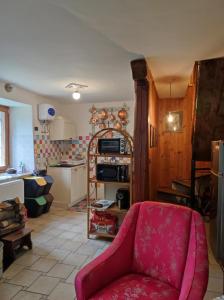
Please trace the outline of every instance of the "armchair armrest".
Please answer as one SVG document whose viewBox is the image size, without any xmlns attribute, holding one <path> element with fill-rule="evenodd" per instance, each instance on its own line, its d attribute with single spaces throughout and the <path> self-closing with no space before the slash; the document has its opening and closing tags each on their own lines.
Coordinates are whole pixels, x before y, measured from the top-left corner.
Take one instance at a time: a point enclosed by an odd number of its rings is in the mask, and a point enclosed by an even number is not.
<svg viewBox="0 0 224 300">
<path fill-rule="evenodd" d="M 199 300 L 203 300 L 207 288 L 208 278 L 208 254 L 206 237 L 205 228 L 203 221 L 201 217 L 197 212 L 192 212 L 191 233 L 190 238 L 187 258 L 186 265 L 183 277 L 181 290 L 179 300 L 192 300 L 196 299 Z"/>
<path fill-rule="evenodd" d="M 132 268 L 133 248 L 135 233 L 136 224 L 138 216 L 139 210 L 139 204 L 135 204 L 129 211 L 125 218 L 117 235 L 112 243 L 107 250 L 91 262 L 78 272 L 75 279 L 75 285 L 77 297 L 78 300 L 87 300 L 99 290 L 117 278 L 129 272 Z"/>
</svg>

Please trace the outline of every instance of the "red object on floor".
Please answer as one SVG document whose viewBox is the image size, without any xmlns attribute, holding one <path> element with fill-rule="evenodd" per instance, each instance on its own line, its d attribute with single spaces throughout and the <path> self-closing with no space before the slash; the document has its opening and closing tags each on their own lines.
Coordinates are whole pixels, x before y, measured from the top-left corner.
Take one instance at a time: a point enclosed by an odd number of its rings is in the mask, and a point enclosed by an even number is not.
<svg viewBox="0 0 224 300">
<path fill-rule="evenodd" d="M 206 291 L 208 279 L 208 264 L 207 245 L 204 224 L 200 215 L 196 212 L 188 208 L 165 203 L 149 202 L 142 202 L 132 206 L 124 220 L 117 236 L 107 250 L 79 271 L 75 279 L 75 287 L 78 300 L 85 300 L 89 299 L 96 300 L 109 300 L 113 299 L 120 300 L 130 299 L 165 300 L 202 300 Z"/>
<path fill-rule="evenodd" d="M 116 233 L 117 225 L 117 217 L 104 212 L 99 212 L 95 211 L 92 216 L 90 222 L 90 229 L 91 233 L 97 233 L 95 232 L 102 233 L 107 233 L 113 235 Z"/>
</svg>

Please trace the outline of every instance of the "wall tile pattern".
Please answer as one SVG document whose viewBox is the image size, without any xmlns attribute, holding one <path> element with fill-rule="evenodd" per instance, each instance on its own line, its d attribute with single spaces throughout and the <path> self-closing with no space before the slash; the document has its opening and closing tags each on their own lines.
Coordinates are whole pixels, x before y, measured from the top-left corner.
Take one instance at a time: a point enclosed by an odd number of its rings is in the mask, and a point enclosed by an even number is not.
<svg viewBox="0 0 224 300">
<path fill-rule="evenodd" d="M 80 136 L 73 140 L 59 141 L 51 141 L 48 134 L 41 133 L 43 134 L 34 134 L 34 149 L 36 169 L 45 169 L 48 164 L 53 164 L 58 162 L 61 160 L 75 160 L 76 155 L 80 155 L 86 158 L 87 156 L 88 147 L 91 137 L 90 135 L 84 136 Z M 101 163 L 105 162 L 112 163 L 110 162 L 127 164 L 131 162 L 129 158 L 102 158 L 97 161 Z"/>
<path fill-rule="evenodd" d="M 51 141 L 48 134 L 34 134 L 34 149 L 36 168 L 41 169 L 45 168 L 47 164 L 55 163 L 61 160 L 61 159 L 66 160 L 74 160 L 76 156 L 81 154 L 82 156 L 86 157 L 88 146 L 90 139 L 90 135 L 86 136 L 80 136 L 76 138 L 78 139 L 66 141 Z"/>
</svg>

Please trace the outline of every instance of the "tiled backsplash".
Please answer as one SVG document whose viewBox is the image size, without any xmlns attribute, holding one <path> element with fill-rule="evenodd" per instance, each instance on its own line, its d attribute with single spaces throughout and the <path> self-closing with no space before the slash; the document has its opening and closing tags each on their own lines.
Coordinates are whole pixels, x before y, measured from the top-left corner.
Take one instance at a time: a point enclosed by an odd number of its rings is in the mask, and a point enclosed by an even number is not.
<svg viewBox="0 0 224 300">
<path fill-rule="evenodd" d="M 88 148 L 88 145 L 91 137 L 89 136 L 79 136 L 76 140 L 68 141 L 64 141 L 62 147 L 64 148 L 62 149 L 63 155 L 63 159 L 68 159 L 73 160 L 77 155 L 81 155 L 85 157 L 86 157 Z"/>
<path fill-rule="evenodd" d="M 89 136 L 79 136 L 77 139 L 65 141 L 51 141 L 48 134 L 34 134 L 34 150 L 36 169 L 44 169 L 48 164 L 52 164 L 58 162 L 63 159 L 64 160 L 74 160 L 76 156 L 81 154 L 82 156 L 86 157 L 87 150 L 89 141 L 91 137 Z"/>
<path fill-rule="evenodd" d="M 35 164 L 37 169 L 45 169 L 47 165 L 56 163 L 62 160 L 75 160 L 76 155 L 82 155 L 85 159 L 87 155 L 88 145 L 91 138 L 91 135 L 85 136 L 80 136 L 73 140 L 59 141 L 51 141 L 48 134 L 34 134 L 34 142 Z M 123 163 L 129 163 L 129 159 L 121 158 L 123 159 L 116 159 L 116 162 Z M 105 159 L 102 160 L 105 162 Z"/>
</svg>

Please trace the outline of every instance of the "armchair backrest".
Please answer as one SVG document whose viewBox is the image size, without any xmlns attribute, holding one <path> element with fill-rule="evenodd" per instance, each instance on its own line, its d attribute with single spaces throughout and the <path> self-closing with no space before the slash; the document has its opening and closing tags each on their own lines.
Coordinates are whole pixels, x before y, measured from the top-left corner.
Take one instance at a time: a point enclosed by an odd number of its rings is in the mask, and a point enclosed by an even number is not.
<svg viewBox="0 0 224 300">
<path fill-rule="evenodd" d="M 201 216 L 197 213 L 190 209 L 185 207 L 156 202 L 143 202 L 140 206 L 136 227 L 133 258 L 133 271 L 139 273 L 145 274 L 164 282 L 168 283 L 177 289 L 181 290 L 186 264 L 186 262 L 190 263 L 191 257 L 189 253 L 192 249 L 196 250 L 198 246 L 191 236 L 193 219 L 201 220 Z M 207 248 L 205 237 L 203 237 L 203 245 L 199 245 L 205 250 L 206 254 Z M 201 231 L 201 227 L 204 226 L 201 221 L 200 230 L 200 234 L 205 235 L 203 229 Z M 189 247 L 189 243 L 191 240 L 191 247 Z M 194 256 L 192 252 L 192 258 L 194 261 Z"/>
</svg>

